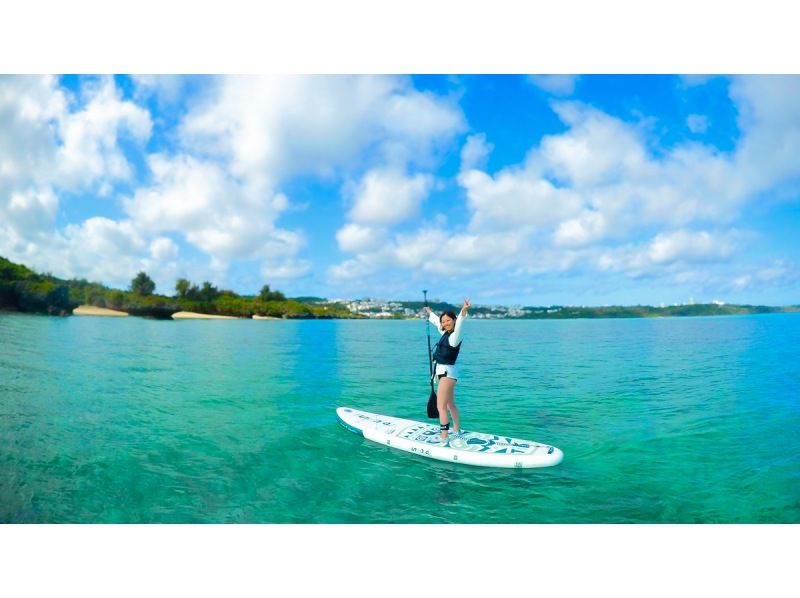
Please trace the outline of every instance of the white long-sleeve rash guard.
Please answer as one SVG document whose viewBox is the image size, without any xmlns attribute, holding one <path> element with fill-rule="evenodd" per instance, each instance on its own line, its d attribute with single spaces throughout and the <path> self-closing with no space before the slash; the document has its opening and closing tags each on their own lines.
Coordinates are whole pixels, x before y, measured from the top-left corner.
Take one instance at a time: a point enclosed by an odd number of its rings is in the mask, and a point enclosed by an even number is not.
<svg viewBox="0 0 800 598">
<path fill-rule="evenodd" d="M 453 332 L 448 339 L 450 346 L 454 348 L 462 341 L 462 335 L 463 321 L 467 318 L 466 314 L 457 316 Z M 429 316 L 429 320 L 434 324 L 441 335 L 445 333 L 442 327 L 441 328 L 440 318 L 432 311 Z"/>
</svg>

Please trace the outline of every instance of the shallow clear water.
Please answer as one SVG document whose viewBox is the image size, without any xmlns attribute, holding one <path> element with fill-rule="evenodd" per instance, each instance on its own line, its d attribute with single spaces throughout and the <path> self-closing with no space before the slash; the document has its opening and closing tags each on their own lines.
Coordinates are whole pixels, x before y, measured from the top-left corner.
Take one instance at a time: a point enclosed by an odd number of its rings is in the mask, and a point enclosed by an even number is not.
<svg viewBox="0 0 800 598">
<path fill-rule="evenodd" d="M 425 324 L 421 321 L 159 321 L 136 318 L 54 317 L 0 314 L 0 522 L 431 523 L 799 523 L 800 512 L 800 314 L 705 318 L 539 321 L 469 321 L 459 363 L 462 375 L 455 392 L 465 428 L 551 443 L 565 451 L 565 460 L 557 467 L 528 470 L 485 469 L 431 460 L 372 443 L 338 426 L 334 409 L 340 405 L 423 421 L 429 388 Z"/>
</svg>

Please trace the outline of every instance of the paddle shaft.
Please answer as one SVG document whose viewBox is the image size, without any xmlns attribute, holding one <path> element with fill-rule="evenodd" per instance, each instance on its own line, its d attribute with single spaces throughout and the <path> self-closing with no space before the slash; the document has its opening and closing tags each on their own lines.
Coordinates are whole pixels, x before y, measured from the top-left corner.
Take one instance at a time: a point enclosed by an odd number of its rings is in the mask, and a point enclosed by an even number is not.
<svg viewBox="0 0 800 598">
<path fill-rule="evenodd" d="M 428 349 L 429 361 L 429 365 L 430 383 L 433 391 L 433 375 L 432 358 L 432 354 L 430 336 L 430 320 L 426 313 L 426 326 Z M 427 297 L 427 290 L 423 290 L 424 296 L 424 303 L 426 307 L 428 306 Z"/>
<path fill-rule="evenodd" d="M 438 400 L 437 395 L 434 389 L 434 376 L 432 356 L 430 336 L 430 321 L 429 314 L 426 314 L 426 325 L 428 344 L 429 366 L 431 392 L 427 404 L 427 414 L 429 418 L 439 418 L 440 414 L 437 406 Z M 427 307 L 427 291 L 424 289 L 425 306 Z"/>
</svg>

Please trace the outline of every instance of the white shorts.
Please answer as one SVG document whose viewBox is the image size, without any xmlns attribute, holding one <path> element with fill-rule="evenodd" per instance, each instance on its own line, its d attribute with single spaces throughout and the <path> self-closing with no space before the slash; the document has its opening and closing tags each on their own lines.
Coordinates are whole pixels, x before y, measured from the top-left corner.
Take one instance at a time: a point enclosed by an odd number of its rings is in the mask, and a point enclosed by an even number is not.
<svg viewBox="0 0 800 598">
<path fill-rule="evenodd" d="M 457 367 L 455 365 L 436 364 L 435 376 L 437 380 L 442 376 L 454 379 L 458 379 L 458 375 L 459 376 Z"/>
</svg>

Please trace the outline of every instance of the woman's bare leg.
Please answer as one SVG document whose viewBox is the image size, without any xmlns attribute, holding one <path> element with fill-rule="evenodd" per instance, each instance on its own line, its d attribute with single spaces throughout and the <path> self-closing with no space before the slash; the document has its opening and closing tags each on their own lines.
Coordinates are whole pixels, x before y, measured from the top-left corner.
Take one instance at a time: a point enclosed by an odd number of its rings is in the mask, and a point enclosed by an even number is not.
<svg viewBox="0 0 800 598">
<path fill-rule="evenodd" d="M 448 407 L 453 423 L 451 429 L 454 431 L 461 432 L 460 423 L 460 416 L 459 411 L 455 404 L 454 387 Z M 455 379 L 453 382 L 453 388 L 455 385 Z"/>
<path fill-rule="evenodd" d="M 437 389 L 437 406 L 440 416 L 440 424 L 445 425 L 448 423 L 448 409 L 455 405 L 453 403 L 454 387 L 456 382 L 453 378 L 441 377 L 439 381 Z M 446 440 L 448 436 L 448 431 L 444 430 L 440 432 L 442 440 Z M 458 423 L 457 409 L 454 416 L 454 424 Z"/>
</svg>

